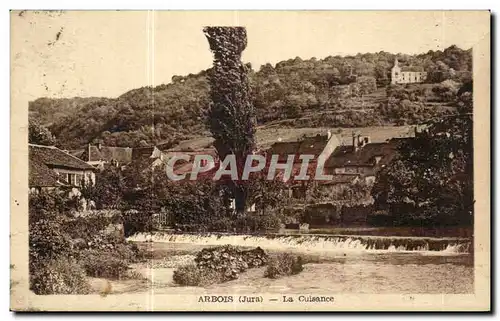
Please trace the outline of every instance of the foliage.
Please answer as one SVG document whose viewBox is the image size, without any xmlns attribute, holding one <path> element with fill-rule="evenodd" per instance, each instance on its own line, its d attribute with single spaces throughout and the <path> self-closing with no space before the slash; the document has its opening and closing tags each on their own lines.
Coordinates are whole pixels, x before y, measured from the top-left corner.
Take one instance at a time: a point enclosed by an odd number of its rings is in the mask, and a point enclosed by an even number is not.
<svg viewBox="0 0 500 321">
<path fill-rule="evenodd" d="M 453 101 L 455 98 L 459 89 L 459 83 L 450 79 L 447 79 L 439 84 L 439 85 L 432 88 L 433 92 L 437 94 L 443 101 Z"/>
<path fill-rule="evenodd" d="M 67 219 L 64 214 L 67 209 L 62 195 L 58 193 L 49 193 L 41 192 L 37 194 L 30 194 L 29 201 L 29 217 L 30 267 L 33 267 L 46 260 L 58 259 L 61 257 L 69 257 L 72 253 L 70 235 L 65 232 L 62 228 Z"/>
<path fill-rule="evenodd" d="M 178 230 L 189 231 L 226 231 L 230 232 L 239 231 L 263 231 L 278 228 L 281 221 L 280 213 L 276 210 L 285 200 L 283 181 L 276 180 L 268 181 L 261 172 L 250 177 L 248 182 L 249 204 L 255 203 L 256 212 L 243 212 L 237 218 L 233 218 L 233 210 L 229 208 L 232 192 L 223 181 L 214 181 L 210 179 L 200 179 L 196 181 L 169 182 L 167 188 L 169 194 L 164 194 L 164 199 L 159 196 L 157 200 L 161 202 L 165 211 L 172 213 L 175 226 Z"/>
<path fill-rule="evenodd" d="M 80 254 L 80 262 L 85 271 L 89 276 L 102 278 L 119 279 L 126 275 L 130 261 L 127 258 L 121 257 L 114 251 L 108 250 L 104 251 L 94 250 L 86 250 Z"/>
<path fill-rule="evenodd" d="M 203 179 L 195 181 L 175 182 L 170 182 L 170 195 L 165 201 L 165 206 L 166 210 L 174 214 L 174 223 L 176 228 L 181 230 L 196 231 L 212 231 L 217 230 L 222 227 L 227 229 L 230 215 L 228 192 L 224 185 L 209 179 Z"/>
<path fill-rule="evenodd" d="M 366 203 L 371 201 L 371 194 L 372 184 L 369 184 L 362 180 L 353 184 L 345 185 L 347 184 L 342 184 L 330 186 L 323 186 L 315 184 L 309 189 L 306 195 L 306 199 L 307 203 L 313 204 L 324 201 L 341 201 L 342 204 L 352 206 Z"/>
<path fill-rule="evenodd" d="M 270 257 L 267 268 L 264 275 L 266 277 L 274 279 L 279 278 L 285 276 L 294 275 L 300 273 L 303 269 L 303 261 L 301 256 L 297 257 L 289 253 L 281 253 Z"/>
<path fill-rule="evenodd" d="M 122 207 L 122 194 L 125 189 L 125 179 L 120 169 L 114 166 L 107 166 L 98 173 L 98 178 L 94 185 L 90 182 L 82 182 L 82 186 L 81 191 L 82 195 L 85 199 L 92 200 L 95 202 L 97 209 L 118 209 Z"/>
<path fill-rule="evenodd" d="M 180 285 L 185 286 L 207 286 L 216 283 L 222 283 L 222 275 L 218 271 L 210 269 L 202 269 L 195 265 L 186 265 L 179 268 L 175 270 L 173 274 L 173 278 L 174 282 Z"/>
<path fill-rule="evenodd" d="M 118 218 L 105 215 L 93 215 L 89 216 L 83 217 L 82 216 L 69 220 L 63 225 L 63 230 L 70 235 L 72 239 L 80 239 L 91 240 L 97 236 L 102 231 L 111 224 L 115 222 Z"/>
<path fill-rule="evenodd" d="M 444 117 L 453 114 L 456 110 L 456 106 L 443 106 L 456 100 L 457 94 L 457 89 L 458 83 L 448 80 L 443 83 L 430 86 L 426 84 L 420 85 L 408 85 L 404 86 L 396 85 L 392 85 L 387 88 L 387 102 L 378 104 L 377 112 L 384 118 L 384 122 L 394 121 L 397 125 L 414 124 L 418 124 L 429 121 L 438 117 Z"/>
<path fill-rule="evenodd" d="M 153 230 L 153 222 L 151 213 L 134 210 L 124 211 L 123 216 L 124 236 L 127 237 L 131 236 L 139 232 L 147 232 Z"/>
<path fill-rule="evenodd" d="M 68 257 L 71 253 L 71 244 L 69 235 L 62 231 L 62 220 L 42 219 L 30 224 L 30 258 L 34 263 L 45 260 L 53 259 L 57 259 L 61 257 Z"/>
<path fill-rule="evenodd" d="M 195 261 L 196 265 L 190 265 L 184 266 L 176 270 L 173 277 L 174 281 L 181 285 L 200 286 L 204 286 L 215 283 L 220 283 L 238 278 L 240 273 L 245 271 L 250 268 L 254 268 L 263 266 L 267 263 L 268 257 L 266 253 L 259 247 L 251 250 L 242 250 L 236 247 L 229 245 L 215 247 L 202 249 L 196 256 Z"/>
<path fill-rule="evenodd" d="M 241 232 L 251 233 L 256 232 L 264 232 L 269 231 L 278 230 L 281 224 L 284 220 L 284 216 L 280 213 L 276 211 L 272 211 L 264 214 L 257 212 L 247 212 L 242 215 L 233 221 L 234 230 Z"/>
<path fill-rule="evenodd" d="M 413 139 L 403 141 L 398 148 L 399 156 L 378 174 L 372 194 L 378 207 L 389 209 L 394 219 L 396 224 L 420 225 L 425 226 L 471 225 L 473 218 L 473 170 L 472 115 L 468 113 L 462 113 L 472 109 L 470 98 L 471 92 L 463 92 L 458 102 L 463 99 L 460 109 L 461 113 L 429 122 L 426 129 L 420 133 Z"/>
<path fill-rule="evenodd" d="M 234 155 L 238 169 L 238 174 L 242 171 L 247 155 L 252 153 L 255 147 L 255 111 L 251 100 L 248 76 L 248 69 L 241 61 L 241 55 L 247 44 L 246 28 L 242 27 L 205 27 L 204 32 L 214 56 L 213 67 L 209 75 L 211 89 L 210 94 L 212 102 L 207 117 L 208 125 L 214 140 L 214 145 L 221 160 L 225 159 L 227 155 Z M 246 209 L 248 194 L 248 189 L 246 181 L 238 181 L 232 180 L 227 182 L 233 193 L 235 200 L 236 211 L 241 213 Z"/>
<path fill-rule="evenodd" d="M 366 76 L 362 76 L 357 78 L 356 83 L 359 85 L 358 94 L 362 96 L 365 95 L 375 92 L 377 88 L 376 79 L 375 77 Z"/>
<path fill-rule="evenodd" d="M 69 259 L 52 259 L 54 260 L 40 262 L 40 264 L 34 269 L 30 270 L 30 289 L 38 295 L 63 294 L 86 294 L 90 293 L 90 286 L 87 282 L 85 271 L 82 268 L 75 260 Z"/>
<path fill-rule="evenodd" d="M 207 134 L 205 130 L 205 113 L 210 102 L 209 70 L 184 76 L 174 76 L 169 84 L 163 84 L 156 87 L 144 87 L 132 90 L 115 99 L 97 98 L 50 99 L 41 98 L 29 103 L 30 119 L 38 119 L 55 134 L 62 148 L 81 148 L 96 138 L 102 138 L 105 145 L 136 147 L 146 143 L 172 145 L 180 140 Z M 265 124 L 275 121 L 286 121 L 301 120 L 291 125 L 303 127 L 327 126 L 336 127 L 373 126 L 379 122 L 376 111 L 366 115 L 357 111 L 338 119 L 325 119 L 319 111 L 337 111 L 356 98 L 343 99 L 338 92 L 339 86 L 351 84 L 361 77 L 375 77 L 379 88 L 386 83 L 396 55 L 386 52 L 378 52 L 344 56 L 330 56 L 323 59 L 307 59 L 295 58 L 279 62 L 275 65 L 265 64 L 258 70 L 248 70 L 249 83 L 251 90 L 251 101 L 255 108 L 258 124 Z M 447 79 L 452 79 L 460 83 L 466 83 L 471 81 L 472 59 L 471 50 L 465 50 L 452 46 L 442 51 L 432 51 L 417 55 L 397 55 L 401 65 L 419 68 L 428 73 L 428 82 L 437 84 Z M 398 120 L 388 116 L 386 121 L 392 124 Z M 425 115 L 427 120 L 433 115 Z"/>
<path fill-rule="evenodd" d="M 29 143 L 41 145 L 54 145 L 56 141 L 54 136 L 52 134 L 47 128 L 43 126 L 36 120 L 32 118 L 29 118 L 28 135 L 28 139 Z"/>
<path fill-rule="evenodd" d="M 87 293 L 89 289 L 85 279 L 85 273 L 94 276 L 118 277 L 123 275 L 129 263 L 137 260 L 141 255 L 137 248 L 125 243 L 123 237 L 109 234 L 103 230 L 112 223 L 117 223 L 121 220 L 119 216 L 87 216 L 73 217 L 69 211 L 72 200 L 65 198 L 65 194 L 55 191 L 44 191 L 30 194 L 29 203 L 29 235 L 30 249 L 29 253 L 30 289 L 39 294 L 74 294 Z"/>
</svg>

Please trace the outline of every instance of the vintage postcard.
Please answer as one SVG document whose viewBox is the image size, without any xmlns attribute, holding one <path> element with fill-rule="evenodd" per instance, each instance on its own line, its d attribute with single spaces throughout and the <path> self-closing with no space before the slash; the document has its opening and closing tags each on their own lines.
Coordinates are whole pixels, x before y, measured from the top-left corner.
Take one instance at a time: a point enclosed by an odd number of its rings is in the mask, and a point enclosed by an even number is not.
<svg viewBox="0 0 500 321">
<path fill-rule="evenodd" d="M 11 11 L 11 213 L 10 304 L 12 311 L 490 311 L 490 11 Z"/>
</svg>

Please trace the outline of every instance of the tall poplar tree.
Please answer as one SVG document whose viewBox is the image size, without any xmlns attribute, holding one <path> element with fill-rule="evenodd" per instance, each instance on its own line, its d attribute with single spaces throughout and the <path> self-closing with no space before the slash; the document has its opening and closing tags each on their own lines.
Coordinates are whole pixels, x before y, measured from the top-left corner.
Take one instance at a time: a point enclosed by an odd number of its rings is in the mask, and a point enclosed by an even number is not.
<svg viewBox="0 0 500 321">
<path fill-rule="evenodd" d="M 255 147 L 255 112 L 251 101 L 247 67 L 241 62 L 241 55 L 247 44 L 246 28 L 242 27 L 223 27 L 216 26 L 203 28 L 214 56 L 213 67 L 209 75 L 211 89 L 210 93 L 212 102 L 208 114 L 208 126 L 215 140 L 214 145 L 221 160 L 230 154 L 235 155 L 238 168 L 238 177 L 240 177 L 244 164 L 247 155 L 252 153 Z M 244 212 L 249 192 L 248 181 L 227 181 L 235 197 L 235 206 L 238 213 Z"/>
</svg>

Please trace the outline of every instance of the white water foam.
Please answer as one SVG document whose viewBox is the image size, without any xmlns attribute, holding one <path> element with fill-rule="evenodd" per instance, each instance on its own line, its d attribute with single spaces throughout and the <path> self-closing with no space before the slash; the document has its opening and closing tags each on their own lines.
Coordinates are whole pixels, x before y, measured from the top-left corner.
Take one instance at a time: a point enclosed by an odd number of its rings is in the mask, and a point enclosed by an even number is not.
<svg viewBox="0 0 500 321">
<path fill-rule="evenodd" d="M 448 239 L 402 238 L 359 236 L 309 235 L 292 236 L 280 235 L 257 236 L 253 235 L 189 234 L 173 234 L 160 232 L 140 233 L 128 238 L 129 241 L 140 242 L 178 243 L 214 246 L 230 244 L 235 246 L 250 247 L 260 247 L 267 250 L 314 252 L 330 252 L 373 253 L 396 252 L 403 253 L 407 252 L 434 255 L 455 255 L 468 253 L 470 240 L 464 239 Z M 431 242 L 438 242 L 440 243 L 431 247 Z"/>
</svg>

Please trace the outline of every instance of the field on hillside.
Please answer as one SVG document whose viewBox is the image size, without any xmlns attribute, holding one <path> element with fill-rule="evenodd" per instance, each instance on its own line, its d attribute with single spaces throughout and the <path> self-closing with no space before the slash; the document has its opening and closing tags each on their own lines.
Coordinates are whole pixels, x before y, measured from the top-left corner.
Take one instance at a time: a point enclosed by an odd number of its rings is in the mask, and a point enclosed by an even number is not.
<svg viewBox="0 0 500 321">
<path fill-rule="evenodd" d="M 390 138 L 397 137 L 406 137 L 414 135 L 412 126 L 383 126 L 371 127 L 349 128 L 329 128 L 325 127 L 315 128 L 280 128 L 268 126 L 262 126 L 257 128 L 256 139 L 257 137 L 257 145 L 261 148 L 268 148 L 274 143 L 280 141 L 294 141 L 299 140 L 305 136 L 314 136 L 318 134 L 325 134 L 329 130 L 340 138 L 344 144 L 348 145 L 352 144 L 352 131 L 363 135 L 370 136 L 372 142 L 383 142 Z M 211 147 L 212 142 L 212 137 L 199 137 L 192 139 L 183 141 L 172 148 L 180 150 L 189 148 L 196 149 Z"/>
</svg>

